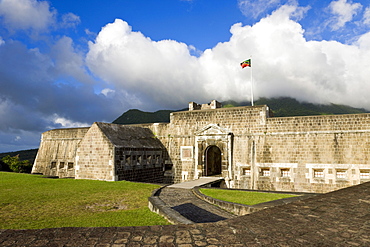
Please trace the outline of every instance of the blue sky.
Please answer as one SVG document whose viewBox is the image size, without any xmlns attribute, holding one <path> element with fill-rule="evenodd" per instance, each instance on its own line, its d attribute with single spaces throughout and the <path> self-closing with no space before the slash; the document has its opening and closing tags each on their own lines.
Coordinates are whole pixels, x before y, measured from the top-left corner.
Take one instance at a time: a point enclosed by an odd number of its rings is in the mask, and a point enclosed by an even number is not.
<svg viewBox="0 0 370 247">
<path fill-rule="evenodd" d="M 253 69 L 254 98 L 286 96 L 313 103 L 330 103 L 345 104 L 370 110 L 370 99 L 367 94 L 370 89 L 370 2 L 362 0 L 315 0 L 309 1 L 285 0 L 163 0 L 159 1 L 139 0 L 90 1 L 54 0 L 0 0 L 0 152 L 20 150 L 38 147 L 41 133 L 49 129 L 88 126 L 95 121 L 111 122 L 126 110 L 135 108 L 147 111 L 162 109 L 182 109 L 191 101 L 206 103 L 214 99 L 221 101 L 232 99 L 242 101 L 250 100 L 250 76 Z M 239 63 L 252 55 L 253 68 L 241 69 Z"/>
</svg>

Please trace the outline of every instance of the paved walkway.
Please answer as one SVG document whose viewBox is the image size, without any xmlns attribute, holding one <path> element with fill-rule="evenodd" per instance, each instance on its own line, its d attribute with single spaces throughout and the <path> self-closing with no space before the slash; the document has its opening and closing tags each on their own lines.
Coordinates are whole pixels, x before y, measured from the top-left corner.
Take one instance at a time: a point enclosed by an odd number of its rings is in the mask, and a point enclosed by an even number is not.
<svg viewBox="0 0 370 247">
<path fill-rule="evenodd" d="M 168 188 L 176 188 L 187 189 L 191 189 L 195 187 L 199 187 L 206 184 L 212 183 L 223 180 L 225 178 L 219 177 L 201 177 L 200 179 L 185 182 L 169 185 Z"/>
<path fill-rule="evenodd" d="M 200 199 L 193 194 L 192 190 L 188 189 L 173 188 L 169 186 L 161 190 L 159 197 L 166 205 L 179 213 L 183 216 L 188 219 L 194 223 L 200 223 L 215 222 L 236 217 L 236 216 L 220 208 L 206 202 Z"/>
<path fill-rule="evenodd" d="M 216 222 L 184 225 L 133 227 L 87 228 L 67 228 L 32 230 L 0 230 L 0 246 L 89 246 L 100 247 L 107 246 L 111 247 L 120 246 L 126 247 L 133 246 L 183 247 L 198 246 L 338 246 L 370 246 L 370 182 L 322 195 L 313 196 L 307 199 L 280 206 L 269 208 L 252 214 Z"/>
</svg>

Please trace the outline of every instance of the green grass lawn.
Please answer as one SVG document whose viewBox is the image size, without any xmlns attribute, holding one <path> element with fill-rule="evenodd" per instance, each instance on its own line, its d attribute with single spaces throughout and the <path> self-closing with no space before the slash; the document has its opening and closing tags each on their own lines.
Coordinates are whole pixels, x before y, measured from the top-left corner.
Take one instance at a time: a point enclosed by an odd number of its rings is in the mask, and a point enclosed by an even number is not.
<svg viewBox="0 0 370 247">
<path fill-rule="evenodd" d="M 0 229 L 33 229 L 63 227 L 99 227 L 122 226 L 163 225 L 170 223 L 162 217 L 152 212 L 148 208 L 148 198 L 154 189 L 159 188 L 158 185 L 135 183 L 124 181 L 112 182 L 89 180 L 59 179 L 51 179 L 36 175 L 0 172 Z"/>
<path fill-rule="evenodd" d="M 297 196 L 298 195 L 284 194 L 271 193 L 257 192 L 242 191 L 234 190 L 211 189 L 210 189 L 200 189 L 200 192 L 210 197 L 225 201 L 243 204 L 248 205 L 253 205 L 261 203 L 275 200 Z"/>
</svg>

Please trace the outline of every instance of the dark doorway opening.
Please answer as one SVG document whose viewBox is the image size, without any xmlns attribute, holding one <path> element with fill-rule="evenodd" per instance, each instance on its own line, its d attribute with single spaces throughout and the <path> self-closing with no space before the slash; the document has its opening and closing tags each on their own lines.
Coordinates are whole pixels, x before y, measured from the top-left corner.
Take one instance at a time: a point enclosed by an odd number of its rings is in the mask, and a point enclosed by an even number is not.
<svg viewBox="0 0 370 247">
<path fill-rule="evenodd" d="M 222 161 L 221 154 L 221 150 L 216 146 L 210 146 L 206 149 L 205 154 L 205 175 L 207 176 L 211 176 L 221 174 L 221 163 L 222 165 L 221 159 Z"/>
</svg>

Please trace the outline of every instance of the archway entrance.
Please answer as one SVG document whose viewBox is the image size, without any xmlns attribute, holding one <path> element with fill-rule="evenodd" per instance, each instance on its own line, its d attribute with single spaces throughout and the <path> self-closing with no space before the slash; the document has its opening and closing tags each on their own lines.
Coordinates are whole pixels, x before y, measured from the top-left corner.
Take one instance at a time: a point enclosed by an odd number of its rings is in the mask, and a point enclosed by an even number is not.
<svg viewBox="0 0 370 247">
<path fill-rule="evenodd" d="M 221 150 L 216 146 L 210 146 L 206 149 L 205 154 L 205 175 L 208 176 L 216 175 L 221 174 L 221 163 L 222 165 L 221 158 Z"/>
</svg>

